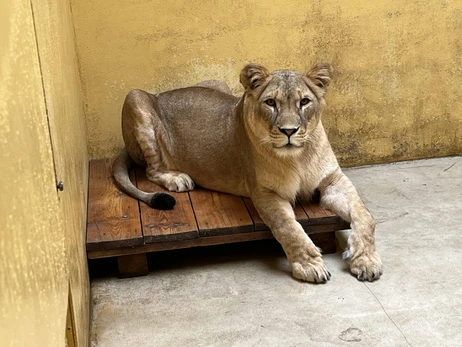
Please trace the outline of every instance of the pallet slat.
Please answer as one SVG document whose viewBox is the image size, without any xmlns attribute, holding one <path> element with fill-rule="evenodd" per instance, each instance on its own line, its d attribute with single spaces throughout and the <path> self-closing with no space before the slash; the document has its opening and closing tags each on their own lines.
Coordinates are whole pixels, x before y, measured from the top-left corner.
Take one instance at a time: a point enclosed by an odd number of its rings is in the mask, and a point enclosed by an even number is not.
<svg viewBox="0 0 462 347">
<path fill-rule="evenodd" d="M 318 203 L 312 202 L 302 202 L 301 205 L 304 210 L 309 218 L 308 225 L 328 224 L 341 223 L 343 220 L 339 217 L 331 212 L 321 207 Z"/>
<path fill-rule="evenodd" d="M 296 220 L 303 226 L 308 225 L 310 217 L 308 216 L 301 205 L 297 200 L 293 208 Z"/>
<path fill-rule="evenodd" d="M 105 249 L 109 248 L 137 246 L 143 244 L 143 239 L 140 222 L 140 218 L 138 202 L 130 197 L 122 193 L 115 185 L 112 175 L 112 159 L 103 159 L 90 161 L 89 175 L 88 213 L 87 232 L 87 250 Z"/>
<path fill-rule="evenodd" d="M 243 198 L 243 200 L 246 206 L 254 224 L 254 230 L 256 231 L 260 231 L 269 230 L 268 226 L 263 222 L 256 209 L 251 199 L 249 198 Z"/>
<path fill-rule="evenodd" d="M 199 229 L 199 233 L 201 237 L 222 235 L 254 231 L 254 225 L 245 205 L 241 197 L 235 196 L 229 194 L 206 190 L 197 186 L 193 191 L 189 192 L 192 205 L 195 214 Z"/>
<path fill-rule="evenodd" d="M 167 242 L 145 244 L 137 247 L 111 249 L 103 251 L 97 250 L 88 252 L 89 259 L 95 259 L 111 257 L 116 257 L 128 255 L 179 249 L 217 245 L 244 242 L 261 240 L 274 238 L 271 232 L 268 230 L 266 231 L 257 231 L 242 233 L 215 236 L 203 237 L 196 239 Z M 321 232 L 309 234 L 312 241 L 326 253 L 331 252 L 335 252 L 335 243 L 333 239 L 335 236 L 336 225 L 321 226 L 325 229 Z"/>
<path fill-rule="evenodd" d="M 153 183 L 147 179 L 143 168 L 137 166 L 136 173 L 137 188 L 146 192 L 167 192 L 173 196 L 176 200 L 176 204 L 173 210 L 157 210 L 150 207 L 144 203 L 140 202 L 141 221 L 143 230 L 144 240 L 145 243 L 174 241 L 198 238 L 199 236 L 198 228 L 193 210 L 190 202 L 188 193 L 182 193 L 168 192 L 168 190 Z"/>
</svg>

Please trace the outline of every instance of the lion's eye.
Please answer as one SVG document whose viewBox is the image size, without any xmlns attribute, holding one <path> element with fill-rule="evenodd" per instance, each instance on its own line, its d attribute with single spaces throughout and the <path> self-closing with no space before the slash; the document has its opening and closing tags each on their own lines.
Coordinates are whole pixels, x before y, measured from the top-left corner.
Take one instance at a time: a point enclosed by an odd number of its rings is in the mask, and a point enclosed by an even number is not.
<svg viewBox="0 0 462 347">
<path fill-rule="evenodd" d="M 269 99 L 265 100 L 265 103 L 270 106 L 273 107 L 277 104 L 276 103 L 274 99 Z"/>
<path fill-rule="evenodd" d="M 310 99 L 306 98 L 302 98 L 300 101 L 300 105 L 302 106 L 307 105 L 310 101 Z"/>
</svg>

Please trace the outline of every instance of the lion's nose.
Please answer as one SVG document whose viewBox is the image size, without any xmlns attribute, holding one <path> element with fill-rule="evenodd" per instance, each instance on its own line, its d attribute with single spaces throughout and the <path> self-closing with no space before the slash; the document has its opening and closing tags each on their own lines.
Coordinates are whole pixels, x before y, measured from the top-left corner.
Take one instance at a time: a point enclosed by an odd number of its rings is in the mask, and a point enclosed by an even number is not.
<svg viewBox="0 0 462 347">
<path fill-rule="evenodd" d="M 295 133 L 300 129 L 298 128 L 278 128 L 280 132 L 281 132 L 288 136 L 289 137 Z"/>
</svg>

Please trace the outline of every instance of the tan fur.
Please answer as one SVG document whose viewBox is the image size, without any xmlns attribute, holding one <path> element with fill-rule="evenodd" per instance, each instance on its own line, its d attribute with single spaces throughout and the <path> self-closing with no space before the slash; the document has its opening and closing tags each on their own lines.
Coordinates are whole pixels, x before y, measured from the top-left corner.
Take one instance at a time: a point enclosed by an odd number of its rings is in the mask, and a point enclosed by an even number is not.
<svg viewBox="0 0 462 347">
<path fill-rule="evenodd" d="M 341 171 L 326 135 L 320 117 L 332 71 L 328 64 L 317 64 L 305 75 L 289 70 L 280 70 L 270 73 L 262 66 L 249 64 L 241 71 L 240 80 L 246 91 L 241 98 L 231 96 L 225 82 L 207 81 L 195 86 L 154 95 L 138 90 L 131 91 L 125 100 L 122 118 L 123 134 L 127 152 L 135 163 L 145 165 L 148 179 L 173 191 L 186 191 L 194 188 L 194 182 L 206 188 L 251 198 L 262 219 L 271 229 L 276 239 L 281 243 L 291 265 L 294 278 L 312 282 L 326 282 L 330 277 L 319 252 L 296 219 L 291 205 L 297 197 L 309 198 L 317 188 L 321 193 L 321 204 L 351 223 L 352 231 L 345 254 L 353 273 L 361 280 L 377 280 L 382 272 L 382 265 L 375 247 L 374 237 L 375 221 L 360 199 L 353 185 Z M 126 175 L 126 167 L 114 167 L 115 174 Z M 130 194 L 141 199 L 133 189 Z M 124 182 L 117 181 L 124 189 Z"/>
</svg>

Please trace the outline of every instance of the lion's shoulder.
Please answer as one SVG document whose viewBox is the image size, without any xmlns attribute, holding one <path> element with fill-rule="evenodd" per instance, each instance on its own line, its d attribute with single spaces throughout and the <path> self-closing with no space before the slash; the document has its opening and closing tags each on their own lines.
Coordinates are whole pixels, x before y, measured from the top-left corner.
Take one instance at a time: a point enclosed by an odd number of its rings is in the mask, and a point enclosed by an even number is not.
<svg viewBox="0 0 462 347">
<path fill-rule="evenodd" d="M 232 95 L 217 89 L 204 86 L 192 86 L 184 88 L 176 89 L 155 95 L 156 104 L 163 109 L 172 112 L 185 112 L 189 113 L 194 112 L 207 112 L 215 110 L 232 109 L 239 99 Z"/>
</svg>

